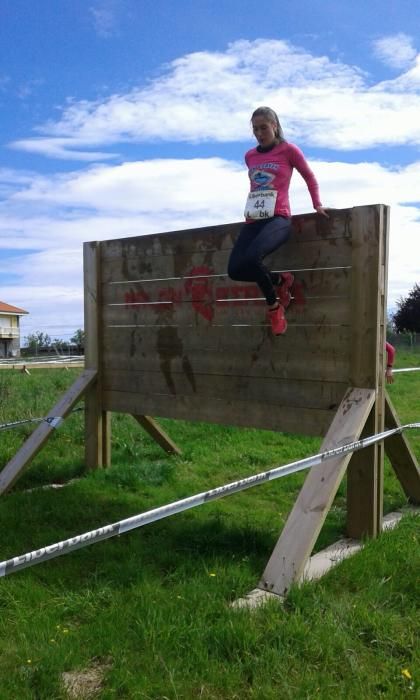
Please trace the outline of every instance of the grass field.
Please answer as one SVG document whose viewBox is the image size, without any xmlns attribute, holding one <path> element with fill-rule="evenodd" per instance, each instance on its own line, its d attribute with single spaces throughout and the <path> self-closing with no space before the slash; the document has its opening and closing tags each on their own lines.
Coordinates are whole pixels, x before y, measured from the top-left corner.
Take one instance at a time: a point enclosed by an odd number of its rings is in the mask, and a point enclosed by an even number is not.
<svg viewBox="0 0 420 700">
<path fill-rule="evenodd" d="M 273 602 L 253 612 L 232 610 L 230 603 L 255 587 L 305 476 L 298 474 L 195 509 L 0 580 L 0 700 L 81 698 L 165 699 L 217 699 L 393 698 L 419 697 L 419 519 L 407 515 L 397 528 L 368 543 L 359 555 L 341 563 L 320 581 L 293 588 L 283 607 Z M 2 497 L 0 509 L 1 543 L 0 560 L 22 553 L 218 485 L 315 453 L 320 447 L 320 439 L 167 420 L 161 422 L 184 453 L 179 457 L 167 457 L 129 416 L 113 416 L 113 465 L 110 469 L 83 474 L 83 414 L 77 411 L 64 422 L 10 493 Z M 77 375 L 77 370 L 34 370 L 30 376 L 11 371 L 0 374 L 0 423 L 44 415 Z M 420 373 L 398 374 L 389 391 L 403 423 L 420 421 Z M 320 549 L 345 534 L 345 488 L 342 484 L 315 549 Z M 34 427 L 27 425 L 0 433 L 0 466 L 4 466 Z M 407 501 L 387 464 L 385 484 L 385 512 L 402 507 Z M 420 354 L 398 352 L 397 366 L 420 366 Z M 407 434 L 414 451 L 420 460 L 420 430 Z M 59 490 L 40 488 L 49 483 L 68 484 Z"/>
</svg>

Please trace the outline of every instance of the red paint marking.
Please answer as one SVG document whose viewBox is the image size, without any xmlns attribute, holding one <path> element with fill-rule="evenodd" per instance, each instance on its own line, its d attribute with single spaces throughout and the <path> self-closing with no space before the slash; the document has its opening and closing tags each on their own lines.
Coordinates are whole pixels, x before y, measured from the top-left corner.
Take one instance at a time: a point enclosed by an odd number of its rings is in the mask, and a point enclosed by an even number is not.
<svg viewBox="0 0 420 700">
<path fill-rule="evenodd" d="M 226 286 L 220 286 L 216 288 L 216 299 L 222 301 L 230 298 L 230 287 Z"/>
<path fill-rule="evenodd" d="M 172 305 L 179 303 L 183 301 L 183 297 L 182 290 L 171 287 L 166 287 L 168 288 L 163 288 L 158 291 L 158 298 L 159 302 L 168 302 L 166 303 L 160 303 L 158 306 L 158 310 L 165 310 L 174 306 Z"/>
<path fill-rule="evenodd" d="M 192 305 L 196 312 L 203 316 L 206 320 L 211 321 L 214 315 L 212 288 L 209 278 L 202 275 L 208 276 L 214 273 L 207 265 L 193 267 L 189 275 L 200 277 L 196 280 L 192 279 L 186 280 L 184 287 L 187 295 L 191 297 Z"/>
<path fill-rule="evenodd" d="M 128 290 L 124 295 L 124 301 L 127 306 L 137 303 L 146 302 L 150 302 L 150 298 L 148 294 L 143 290 Z"/>
<path fill-rule="evenodd" d="M 305 291 L 304 284 L 301 280 L 295 279 L 295 280 L 291 288 L 291 293 L 293 297 L 293 305 L 297 313 L 302 313 L 306 304 Z"/>
<path fill-rule="evenodd" d="M 213 320 L 215 312 L 215 304 L 218 300 L 222 305 L 245 308 L 249 304 L 256 306 L 265 306 L 265 300 L 261 298 L 261 292 L 255 283 L 245 284 L 230 284 L 213 286 L 213 270 L 206 265 L 193 267 L 183 285 L 177 288 L 169 286 L 158 288 L 154 299 L 161 303 L 154 303 L 149 294 L 142 289 L 131 289 L 124 294 L 124 301 L 128 308 L 135 304 L 141 304 L 150 305 L 156 313 L 170 309 L 176 305 L 186 301 L 190 301 L 194 310 L 209 322 Z M 302 308 L 305 304 L 305 300 L 303 284 L 296 279 L 292 289 L 296 306 Z"/>
</svg>

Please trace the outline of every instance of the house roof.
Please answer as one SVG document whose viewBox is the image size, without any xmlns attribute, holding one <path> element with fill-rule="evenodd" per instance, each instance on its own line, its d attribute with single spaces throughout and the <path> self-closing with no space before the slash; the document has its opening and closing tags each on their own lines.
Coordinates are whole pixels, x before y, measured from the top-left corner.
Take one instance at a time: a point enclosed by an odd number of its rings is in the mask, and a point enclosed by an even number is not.
<svg viewBox="0 0 420 700">
<path fill-rule="evenodd" d="M 25 310 L 15 306 L 10 305 L 4 302 L 0 301 L 0 313 L 3 313 L 19 315 L 30 313 L 29 312 Z"/>
</svg>

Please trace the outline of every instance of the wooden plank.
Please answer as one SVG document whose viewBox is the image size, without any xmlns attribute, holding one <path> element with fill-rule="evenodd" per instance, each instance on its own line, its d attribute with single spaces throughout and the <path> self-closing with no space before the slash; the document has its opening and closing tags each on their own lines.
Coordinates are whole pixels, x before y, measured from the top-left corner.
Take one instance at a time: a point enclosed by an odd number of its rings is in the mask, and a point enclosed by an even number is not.
<svg viewBox="0 0 420 700">
<path fill-rule="evenodd" d="M 202 253 L 157 255 L 151 256 L 145 252 L 127 255 L 110 259 L 103 257 L 103 271 L 102 278 L 105 283 L 128 281 L 136 281 L 196 276 L 203 273 L 212 275 L 219 274 L 226 275 L 231 248 L 224 250 L 209 251 Z M 274 270 L 297 270 L 346 266 L 350 265 L 351 249 L 351 241 L 347 238 L 335 238 L 317 241 L 309 241 L 303 245 L 298 241 L 291 239 L 277 251 L 267 258 L 267 265 Z"/>
<path fill-rule="evenodd" d="M 98 307 L 100 302 L 99 295 L 99 248 L 100 244 L 97 242 L 85 243 L 83 247 L 84 263 L 84 321 L 86 334 L 85 343 L 85 366 L 89 369 L 98 369 L 99 359 L 99 324 Z"/>
<path fill-rule="evenodd" d="M 123 257 L 128 258 L 140 254 L 148 257 L 166 255 L 187 255 L 231 248 L 241 226 L 241 222 L 218 225 L 177 231 L 153 232 L 143 235 L 103 241 L 101 247 L 102 261 Z"/>
<path fill-rule="evenodd" d="M 292 216 L 293 235 L 297 240 L 303 243 L 313 240 L 344 237 L 351 238 L 351 218 L 353 209 L 330 209 L 328 219 L 313 213 Z"/>
<path fill-rule="evenodd" d="M 213 302 L 231 300 L 263 298 L 261 291 L 255 283 L 241 283 L 230 280 L 226 277 L 199 276 L 195 278 L 126 283 L 122 282 L 118 284 L 103 283 L 101 293 L 103 305 L 113 304 L 128 305 L 132 304 L 145 305 L 149 303 L 172 304 L 190 303 L 193 296 L 195 301 L 207 300 L 210 295 Z M 350 269 L 319 270 L 315 269 L 296 273 L 295 287 L 298 301 L 302 298 L 325 297 L 350 297 Z"/>
<path fill-rule="evenodd" d="M 270 558 L 259 584 L 259 588 L 283 596 L 289 589 L 292 583 L 300 578 L 345 472 L 350 455 L 333 458 L 311 469 Z M 375 389 L 348 389 L 332 422 L 320 450 L 324 451 L 358 439 L 375 400 Z"/>
<path fill-rule="evenodd" d="M 161 370 L 169 377 L 172 372 L 181 373 L 187 378 L 201 373 L 275 377 L 285 379 L 299 379 L 347 382 L 349 371 L 349 357 L 350 345 L 347 328 L 331 328 L 318 330 L 314 335 L 314 329 L 303 328 L 295 329 L 291 327 L 283 338 L 274 338 L 268 331 L 251 334 L 247 328 L 234 328 L 228 333 L 223 329 L 210 328 L 208 332 L 201 329 L 183 329 L 182 334 L 175 328 L 147 329 L 145 335 L 145 329 L 108 329 L 105 343 L 104 362 L 105 372 L 123 367 L 128 371 L 137 370 L 146 372 Z"/>
<path fill-rule="evenodd" d="M 125 347 L 112 347 L 104 355 L 104 373 L 108 374 L 123 367 L 128 371 L 150 372 L 167 371 L 193 376 L 204 373 L 218 375 L 238 375 L 248 377 L 271 377 L 292 380 L 336 381 L 348 384 L 349 376 L 349 357 L 344 352 L 327 350 L 323 353 L 316 354 L 312 351 L 305 348 L 298 354 L 293 351 L 274 349 L 267 345 L 264 351 L 257 352 L 244 348 L 242 353 L 233 354 L 205 348 L 189 350 L 179 346 L 155 348 L 129 355 Z"/>
<path fill-rule="evenodd" d="M 346 529 L 348 538 L 363 539 L 367 537 L 373 537 L 378 534 L 377 525 L 377 515 L 379 508 L 378 498 L 379 492 L 379 486 L 378 482 L 379 474 L 377 453 L 374 445 L 353 454 L 347 472 L 347 511 L 348 515 Z M 360 437 L 364 438 L 376 433 L 376 422 L 375 409 L 373 408 Z"/>
<path fill-rule="evenodd" d="M 105 326 L 135 325 L 140 326 L 165 326 L 169 325 L 178 327 L 219 324 L 229 326 L 234 324 L 257 325 L 269 326 L 266 303 L 262 300 L 256 301 L 249 300 L 235 303 L 214 303 L 210 297 L 207 301 L 166 305 L 158 305 L 154 304 L 137 306 L 104 306 L 103 311 L 103 322 Z M 336 297 L 330 297 L 305 299 L 302 304 L 292 304 L 287 310 L 287 318 L 290 323 L 321 325 L 326 324 L 350 324 L 350 304 L 348 298 Z"/>
<path fill-rule="evenodd" d="M 102 250 L 103 259 L 109 259 L 122 256 L 131 257 L 138 251 L 149 256 L 167 254 L 187 254 L 227 249 L 231 248 L 238 234 L 243 222 L 238 222 L 230 224 L 226 224 L 178 231 L 155 233 L 151 232 L 141 236 L 103 241 Z M 315 240 L 330 238 L 351 237 L 351 217 L 352 209 L 345 209 L 339 210 L 329 209 L 329 220 L 314 213 L 292 216 L 293 235 L 302 243 Z"/>
<path fill-rule="evenodd" d="M 367 427 L 370 434 L 382 432 L 384 427 L 384 395 L 383 391 L 384 373 L 383 359 L 384 353 L 386 292 L 385 287 L 385 271 L 387 260 L 387 208 L 382 205 L 359 207 L 353 212 L 352 225 L 353 250 L 352 255 L 352 314 L 351 385 L 376 388 L 376 400 L 374 410 Z M 378 444 L 354 455 L 349 465 L 347 484 L 347 531 L 353 537 L 376 536 L 382 529 L 383 460 L 383 445 Z"/>
<path fill-rule="evenodd" d="M 188 355 L 197 352 L 227 353 L 233 358 L 246 353 L 255 358 L 262 356 L 275 357 L 276 353 L 283 352 L 286 357 L 302 355 L 330 356 L 340 355 L 349 357 L 351 341 L 350 334 L 350 327 L 345 325 L 314 327 L 310 325 L 290 325 L 285 336 L 275 338 L 266 326 L 247 327 L 241 326 L 233 326 L 228 329 L 223 326 L 184 327 L 181 331 L 175 327 L 168 326 L 164 328 L 156 327 L 148 328 L 136 327 L 108 327 L 103 329 L 104 361 L 115 353 L 120 357 L 126 355 L 128 361 L 140 356 L 159 355 L 173 357 Z"/>
<path fill-rule="evenodd" d="M 114 370 L 105 376 L 103 386 L 105 391 L 137 394 L 150 397 L 156 396 L 199 396 L 204 401 L 210 398 L 236 399 L 250 404 L 251 411 L 253 401 L 268 402 L 272 405 L 278 405 L 293 408 L 320 408 L 324 410 L 337 409 L 348 384 L 336 382 L 283 380 L 276 377 L 247 377 L 239 375 L 225 375 L 193 374 L 189 372 L 175 373 L 169 366 L 163 366 L 160 372 L 128 372 L 124 370 Z M 151 415 L 156 415 L 156 411 L 149 411 Z"/>
<path fill-rule="evenodd" d="M 379 303 L 380 291 L 383 286 L 384 279 L 383 260 L 383 232 L 382 228 L 383 210 L 383 204 L 369 207 L 359 207 L 354 210 L 352 221 L 353 246 L 352 250 L 351 295 L 352 321 L 352 350 L 351 354 L 352 370 L 352 386 L 376 387 L 378 382 L 380 355 L 382 348 L 379 343 L 380 325 L 384 320 Z"/>
<path fill-rule="evenodd" d="M 293 409 L 255 401 L 250 404 L 245 401 L 241 401 L 221 398 L 209 398 L 203 401 L 202 397 L 196 395 L 188 396 L 144 396 L 134 393 L 129 394 L 116 391 L 103 391 L 103 405 L 107 410 L 141 415 L 150 415 L 184 420 L 209 422 L 225 425 L 248 427 L 315 436 L 320 436 L 324 435 L 334 415 L 334 410 L 311 409 L 307 408 Z"/>
<path fill-rule="evenodd" d="M 102 466 L 106 468 L 111 466 L 112 456 L 112 441 L 111 437 L 112 429 L 112 417 L 111 412 L 106 411 L 102 410 L 101 418 L 102 420 Z"/>
<path fill-rule="evenodd" d="M 400 433 L 388 438 L 385 442 L 385 451 L 389 459 L 397 477 L 408 499 L 413 503 L 420 504 L 420 469 L 415 455 L 404 433 Z M 387 430 L 399 427 L 401 424 L 388 394 L 386 392 L 385 401 L 385 422 Z"/>
<path fill-rule="evenodd" d="M 182 454 L 180 449 L 163 429 L 154 419 L 149 416 L 141 415 L 133 415 L 134 418 L 163 449 L 166 453 L 179 455 Z"/>
<path fill-rule="evenodd" d="M 390 227 L 390 207 L 383 206 L 380 211 L 381 218 L 379 223 L 380 229 L 379 274 L 379 286 L 377 315 L 379 328 L 378 333 L 378 379 L 377 398 L 375 406 L 377 412 L 376 431 L 383 431 L 385 427 L 385 382 L 387 359 L 386 349 L 387 315 L 388 270 Z M 376 527 L 378 535 L 383 530 L 384 472 L 385 446 L 383 440 L 377 447 L 377 457 L 378 461 L 377 500 L 378 505 Z"/>
<path fill-rule="evenodd" d="M 92 369 L 86 369 L 78 378 L 59 400 L 48 414 L 46 418 L 56 419 L 53 421 L 40 423 L 20 449 L 4 468 L 0 474 L 0 494 L 8 490 L 19 477 L 25 468 L 42 447 L 59 424 L 60 420 L 66 417 L 81 397 L 94 382 L 97 375 L 96 371 Z"/>
<path fill-rule="evenodd" d="M 110 418 L 104 413 L 101 403 L 102 390 L 101 382 L 102 324 L 100 310 L 101 305 L 100 290 L 100 244 L 96 242 L 83 244 L 84 264 L 84 312 L 85 334 L 85 368 L 97 371 L 97 382 L 85 396 L 85 456 L 87 468 L 94 468 L 109 465 L 111 460 L 111 440 L 110 433 L 111 425 Z"/>
</svg>

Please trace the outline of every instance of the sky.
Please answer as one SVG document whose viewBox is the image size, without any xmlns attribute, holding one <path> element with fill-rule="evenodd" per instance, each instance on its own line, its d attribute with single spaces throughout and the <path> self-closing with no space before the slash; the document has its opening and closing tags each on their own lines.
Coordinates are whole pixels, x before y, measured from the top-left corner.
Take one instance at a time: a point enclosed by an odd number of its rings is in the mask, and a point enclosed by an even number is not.
<svg viewBox="0 0 420 700">
<path fill-rule="evenodd" d="M 38 331 L 66 341 L 83 325 L 83 242 L 241 221 L 248 188 L 248 179 L 242 156 L 254 143 L 250 125 L 251 112 L 259 105 L 268 105 L 278 112 L 286 138 L 300 147 L 318 179 L 323 205 L 334 208 L 383 203 L 391 206 L 388 310 L 420 281 L 420 5 L 417 0 L 278 0 L 259 3 L 240 0 L 0 0 L 0 112 L 1 116 L 0 207 L 0 300 L 31 312 L 21 320 L 21 338 Z M 295 172 L 290 193 L 293 214 L 312 211 L 312 205 L 305 183 Z"/>
</svg>

